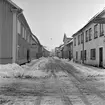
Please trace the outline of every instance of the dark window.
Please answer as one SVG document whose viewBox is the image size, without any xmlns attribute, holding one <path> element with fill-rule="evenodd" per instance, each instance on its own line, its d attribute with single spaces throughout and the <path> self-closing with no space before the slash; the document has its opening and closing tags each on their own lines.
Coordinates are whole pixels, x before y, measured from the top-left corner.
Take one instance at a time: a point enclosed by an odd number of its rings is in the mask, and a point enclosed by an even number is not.
<svg viewBox="0 0 105 105">
<path fill-rule="evenodd" d="M 80 43 L 80 35 L 78 35 L 78 46 Z"/>
<path fill-rule="evenodd" d="M 89 42 L 91 40 L 92 34 L 92 28 L 90 28 L 89 31 Z"/>
<path fill-rule="evenodd" d="M 98 25 L 97 23 L 94 27 L 94 38 L 97 38 L 98 36 Z"/>
<path fill-rule="evenodd" d="M 74 46 L 76 46 L 76 38 L 74 38 Z"/>
<path fill-rule="evenodd" d="M 86 60 L 86 49 L 84 52 L 84 60 Z"/>
<path fill-rule="evenodd" d="M 95 60 L 96 58 L 96 49 L 91 49 L 90 52 L 90 56 L 91 60 Z"/>
<path fill-rule="evenodd" d="M 87 43 L 88 41 L 88 30 L 86 30 L 85 35 L 85 39 Z"/>
<path fill-rule="evenodd" d="M 100 36 L 103 36 L 104 35 L 104 31 L 103 24 L 100 24 Z"/>
<path fill-rule="evenodd" d="M 78 60 L 78 52 L 76 50 L 76 60 Z"/>
<path fill-rule="evenodd" d="M 81 43 L 83 43 L 84 39 L 84 35 L 83 37 L 84 34 L 82 32 L 81 37 Z"/>
<path fill-rule="evenodd" d="M 82 50 L 81 53 L 81 59 L 82 61 L 83 52 Z"/>
</svg>

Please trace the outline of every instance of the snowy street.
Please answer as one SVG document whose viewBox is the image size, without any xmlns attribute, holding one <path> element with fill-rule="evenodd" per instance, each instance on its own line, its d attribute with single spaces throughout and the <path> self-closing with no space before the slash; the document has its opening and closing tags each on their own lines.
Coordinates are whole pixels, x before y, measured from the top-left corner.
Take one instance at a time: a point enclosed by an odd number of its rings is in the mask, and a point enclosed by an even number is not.
<svg viewBox="0 0 105 105">
<path fill-rule="evenodd" d="M 11 64 L 5 65 L 0 65 L 0 105 L 105 105 L 105 70 L 103 69 L 93 67 L 79 64 L 63 59 L 59 59 L 55 57 L 50 57 L 48 58 L 41 58 L 37 60 L 33 60 L 33 61 L 25 65 L 20 66 L 16 64 L 10 65 Z"/>
</svg>

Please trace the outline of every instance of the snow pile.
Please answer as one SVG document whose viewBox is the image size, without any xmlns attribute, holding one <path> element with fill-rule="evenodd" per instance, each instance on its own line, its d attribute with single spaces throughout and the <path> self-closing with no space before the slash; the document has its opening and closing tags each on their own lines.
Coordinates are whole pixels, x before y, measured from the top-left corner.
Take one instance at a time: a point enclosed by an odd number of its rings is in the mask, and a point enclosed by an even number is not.
<svg viewBox="0 0 105 105">
<path fill-rule="evenodd" d="M 57 77 L 67 77 L 67 74 L 65 72 L 61 71 L 60 71 L 56 73 Z"/>
<path fill-rule="evenodd" d="M 30 70 L 30 67 L 27 65 L 21 65 L 21 67 L 25 70 Z"/>
<path fill-rule="evenodd" d="M 42 78 L 40 77 L 44 78 L 45 77 L 49 77 L 50 75 L 50 73 L 43 72 L 42 70 L 31 70 L 24 72 L 24 78 Z"/>
<path fill-rule="evenodd" d="M 0 65 L 0 77 L 13 77 L 22 76 L 24 71 L 24 69 L 22 67 L 15 63 L 12 64 Z"/>
<path fill-rule="evenodd" d="M 105 75 L 105 69 L 101 70 L 100 69 L 96 70 L 98 68 L 92 67 L 88 67 L 81 65 L 77 64 L 73 64 L 76 69 L 80 71 L 85 75 L 87 76 L 90 75 Z"/>
<path fill-rule="evenodd" d="M 50 73 L 43 72 L 42 70 L 36 70 L 34 67 L 32 71 L 32 68 L 31 70 L 29 66 L 25 65 L 20 66 L 17 64 L 14 63 L 12 64 L 0 65 L 0 77 L 7 78 L 37 78 L 44 77 L 42 78 L 47 77 L 49 77 Z"/>
<path fill-rule="evenodd" d="M 105 69 L 102 69 L 94 67 L 89 66 L 89 67 L 79 64 L 73 63 L 70 62 L 71 66 L 72 64 L 76 70 L 77 70 L 82 74 L 81 77 L 87 80 L 96 80 L 100 81 L 101 80 L 105 80 Z"/>
<path fill-rule="evenodd" d="M 44 70 L 46 66 L 46 64 L 48 61 L 48 59 L 44 58 L 40 60 L 34 64 L 31 68 L 31 70 Z"/>
</svg>

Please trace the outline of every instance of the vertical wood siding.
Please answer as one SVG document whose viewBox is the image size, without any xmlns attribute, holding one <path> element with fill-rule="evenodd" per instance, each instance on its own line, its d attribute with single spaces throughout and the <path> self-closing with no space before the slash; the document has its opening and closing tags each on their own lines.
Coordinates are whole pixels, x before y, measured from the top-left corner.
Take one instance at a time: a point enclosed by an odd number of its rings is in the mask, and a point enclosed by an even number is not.
<svg viewBox="0 0 105 105">
<path fill-rule="evenodd" d="M 13 26 L 12 28 L 13 24 L 13 15 L 11 11 L 10 12 L 11 5 L 4 0 L 0 0 L 0 59 L 5 60 L 3 59 L 7 60 L 5 59 L 11 59 L 12 57 L 12 32 Z"/>
</svg>

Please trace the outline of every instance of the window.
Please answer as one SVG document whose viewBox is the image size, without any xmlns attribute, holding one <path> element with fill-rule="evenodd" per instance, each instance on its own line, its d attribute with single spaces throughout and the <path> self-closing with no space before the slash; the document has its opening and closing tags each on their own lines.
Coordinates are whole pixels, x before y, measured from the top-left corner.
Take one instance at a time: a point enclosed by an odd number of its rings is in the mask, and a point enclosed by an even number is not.
<svg viewBox="0 0 105 105">
<path fill-rule="evenodd" d="M 28 34 L 28 44 L 30 41 L 30 36 Z"/>
<path fill-rule="evenodd" d="M 86 60 L 86 50 L 84 50 L 84 60 Z"/>
<path fill-rule="evenodd" d="M 20 57 L 20 47 L 21 46 L 17 45 L 17 53 L 19 59 Z"/>
<path fill-rule="evenodd" d="M 90 28 L 89 31 L 89 42 L 91 40 L 92 34 L 92 28 Z"/>
<path fill-rule="evenodd" d="M 26 28 L 24 31 L 24 37 L 26 41 Z"/>
<path fill-rule="evenodd" d="M 78 60 L 78 52 L 76 50 L 76 60 Z"/>
<path fill-rule="evenodd" d="M 98 36 L 98 25 L 97 23 L 94 27 L 94 38 L 97 38 Z"/>
<path fill-rule="evenodd" d="M 103 24 L 100 24 L 100 36 L 103 36 L 104 35 L 104 31 Z"/>
<path fill-rule="evenodd" d="M 76 38 L 74 38 L 74 46 L 76 46 Z"/>
<path fill-rule="evenodd" d="M 78 35 L 78 46 L 80 43 L 80 35 Z"/>
<path fill-rule="evenodd" d="M 19 20 L 17 22 L 17 32 L 20 36 L 21 32 L 21 24 Z"/>
<path fill-rule="evenodd" d="M 95 60 L 96 58 L 96 49 L 91 49 L 90 52 L 90 56 L 91 60 Z"/>
<path fill-rule="evenodd" d="M 84 39 L 84 34 L 82 32 L 81 37 L 81 43 L 83 43 Z"/>
<path fill-rule="evenodd" d="M 88 41 L 88 31 L 87 29 L 85 33 L 87 33 L 85 35 L 85 39 L 87 43 Z"/>
<path fill-rule="evenodd" d="M 22 25 L 22 36 L 24 39 L 24 27 Z"/>
<path fill-rule="evenodd" d="M 81 51 L 81 61 L 83 58 L 83 51 Z"/>
</svg>

